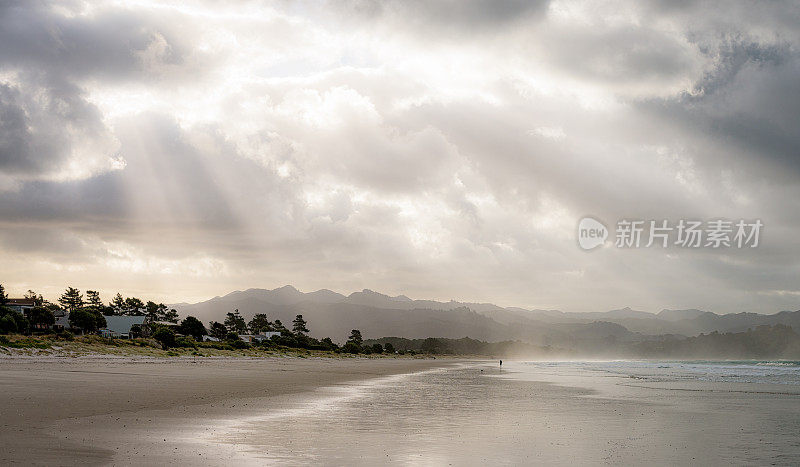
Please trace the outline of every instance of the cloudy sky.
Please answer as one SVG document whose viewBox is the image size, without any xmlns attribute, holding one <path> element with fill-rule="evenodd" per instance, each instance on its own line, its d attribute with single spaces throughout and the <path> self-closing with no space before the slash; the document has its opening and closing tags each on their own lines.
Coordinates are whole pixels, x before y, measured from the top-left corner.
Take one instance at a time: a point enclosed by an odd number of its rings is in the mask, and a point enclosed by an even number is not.
<svg viewBox="0 0 800 467">
<path fill-rule="evenodd" d="M 694 307 L 720 312 L 800 309 L 800 9 L 796 3 L 775 1 L 727 3 L 722 10 L 695 1 L 610 2 L 548 1 L 222 2 L 119 1 L 105 2 L 11 0 L 0 3 L 0 280 L 14 296 L 32 288 L 53 299 L 67 285 L 172 302 L 202 300 L 238 289 L 292 284 L 308 292 L 322 287 L 345 293 L 366 288 L 418 298 L 453 299 L 572 311 L 633 307 L 645 310 Z M 587 252 L 577 247 L 576 225 L 587 214 L 613 226 L 620 219 L 760 219 L 764 224 L 758 248 L 601 248 Z"/>
</svg>

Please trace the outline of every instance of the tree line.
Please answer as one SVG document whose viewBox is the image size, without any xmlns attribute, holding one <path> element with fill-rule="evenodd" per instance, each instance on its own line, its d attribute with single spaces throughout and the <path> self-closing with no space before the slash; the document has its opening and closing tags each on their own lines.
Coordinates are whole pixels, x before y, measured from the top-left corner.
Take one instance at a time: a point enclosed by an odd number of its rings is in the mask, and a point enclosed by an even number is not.
<svg viewBox="0 0 800 467">
<path fill-rule="evenodd" d="M 64 293 L 57 299 L 57 303 L 52 303 L 44 299 L 41 295 L 30 289 L 23 297 L 33 302 L 33 307 L 25 313 L 19 313 L 7 307 L 8 297 L 2 284 L 0 284 L 0 334 L 16 333 L 27 334 L 32 332 L 48 330 L 55 324 L 57 315 L 68 314 L 69 325 L 83 332 L 94 332 L 107 326 L 105 316 L 145 316 L 149 322 L 161 322 L 178 323 L 178 314 L 176 310 L 168 308 L 165 304 L 149 301 L 145 302 L 135 297 L 124 298 L 119 292 L 108 304 L 103 302 L 98 291 L 88 289 L 85 296 L 77 288 L 67 287 Z"/>
<path fill-rule="evenodd" d="M 85 295 L 76 287 L 67 287 L 54 304 L 46 300 L 41 295 L 30 289 L 23 297 L 33 302 L 34 306 L 22 314 L 7 307 L 8 298 L 4 288 L 0 283 L 0 334 L 25 334 L 49 332 L 56 321 L 56 316 L 63 316 L 68 313 L 69 326 L 83 333 L 93 333 L 107 326 L 106 316 L 146 316 L 144 328 L 135 324 L 131 330 L 131 337 L 151 336 L 165 349 L 173 347 L 196 347 L 207 335 L 215 338 L 221 347 L 244 348 L 254 345 L 264 347 L 286 347 L 349 353 L 395 353 L 391 343 L 385 346 L 375 343 L 365 346 L 360 330 L 353 329 L 344 345 L 340 346 L 329 337 L 318 339 L 311 337 L 307 321 L 300 314 L 295 317 L 289 328 L 278 319 L 270 321 L 265 313 L 256 314 L 247 322 L 237 309 L 227 313 L 222 321 L 210 321 L 208 328 L 196 317 L 188 316 L 179 322 L 178 313 L 164 304 L 132 297 L 124 297 L 118 292 L 108 304 L 102 300 L 99 291 L 86 290 Z M 243 341 L 240 336 L 249 334 L 258 335 L 268 332 L 279 333 L 261 342 L 248 343 Z"/>
<path fill-rule="evenodd" d="M 295 316 L 289 329 L 278 319 L 270 321 L 264 313 L 256 314 L 247 322 L 237 309 L 232 312 L 227 312 L 222 322 L 211 321 L 207 329 L 200 320 L 193 316 L 188 316 L 172 329 L 164 328 L 157 330 L 154 336 L 165 349 L 174 346 L 184 346 L 193 344 L 178 337 L 176 332 L 192 338 L 194 342 L 201 341 L 205 335 L 213 337 L 223 345 L 238 348 L 245 348 L 250 346 L 265 347 L 284 347 L 350 353 L 394 353 L 394 349 L 390 346 L 385 349 L 379 345 L 364 346 L 360 330 L 353 329 L 344 345 L 339 346 L 329 338 L 317 339 L 310 336 L 308 324 L 301 313 Z M 241 339 L 241 335 L 262 335 L 269 332 L 277 334 L 261 341 L 245 342 Z"/>
</svg>

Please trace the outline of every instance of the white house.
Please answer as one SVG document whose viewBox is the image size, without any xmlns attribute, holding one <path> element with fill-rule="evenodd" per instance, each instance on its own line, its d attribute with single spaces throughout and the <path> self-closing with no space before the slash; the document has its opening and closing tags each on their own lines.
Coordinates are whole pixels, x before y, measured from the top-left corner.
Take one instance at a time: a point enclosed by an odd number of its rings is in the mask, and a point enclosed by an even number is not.
<svg viewBox="0 0 800 467">
<path fill-rule="evenodd" d="M 10 309 L 19 313 L 25 314 L 28 310 L 33 309 L 36 305 L 36 300 L 32 299 L 24 298 L 11 298 L 6 300 L 7 301 L 5 306 Z"/>
<path fill-rule="evenodd" d="M 142 326 L 145 320 L 145 316 L 105 316 L 106 322 L 106 327 L 100 329 L 100 333 L 103 337 L 116 338 L 129 338 L 131 329 L 135 325 Z"/>
<path fill-rule="evenodd" d="M 244 341 L 252 343 L 255 342 L 262 342 L 270 340 L 274 336 L 280 336 L 281 332 L 264 332 L 259 334 L 239 334 L 239 338 Z"/>
</svg>

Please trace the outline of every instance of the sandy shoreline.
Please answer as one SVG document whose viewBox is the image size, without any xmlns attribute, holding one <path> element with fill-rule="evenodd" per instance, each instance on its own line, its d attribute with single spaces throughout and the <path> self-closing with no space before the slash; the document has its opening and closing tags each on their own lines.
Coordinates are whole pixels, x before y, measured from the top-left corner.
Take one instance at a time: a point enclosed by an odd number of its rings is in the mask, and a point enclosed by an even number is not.
<svg viewBox="0 0 800 467">
<path fill-rule="evenodd" d="M 795 433 L 800 426 L 800 390 L 797 386 L 686 381 L 646 381 L 621 374 L 570 367 L 507 362 L 501 370 L 495 362 L 433 359 L 233 358 L 136 358 L 132 357 L 44 358 L 0 358 L 1 464 L 76 465 L 261 465 L 265 463 L 294 464 L 374 465 L 384 463 L 445 465 L 512 464 L 731 465 L 796 465 L 800 455 Z"/>
<path fill-rule="evenodd" d="M 40 358 L 18 358 L 0 359 L 0 443 L 3 447 L 0 463 L 45 464 L 149 464 L 201 462 L 205 464 L 224 464 L 236 455 L 236 446 L 211 446 L 196 441 L 198 431 L 214 433 L 216 420 L 242 417 L 280 407 L 286 396 L 309 392 L 321 387 L 444 366 L 448 361 L 416 359 L 241 358 L 215 359 L 204 358 L 192 359 L 89 358 L 76 359 Z"/>
</svg>

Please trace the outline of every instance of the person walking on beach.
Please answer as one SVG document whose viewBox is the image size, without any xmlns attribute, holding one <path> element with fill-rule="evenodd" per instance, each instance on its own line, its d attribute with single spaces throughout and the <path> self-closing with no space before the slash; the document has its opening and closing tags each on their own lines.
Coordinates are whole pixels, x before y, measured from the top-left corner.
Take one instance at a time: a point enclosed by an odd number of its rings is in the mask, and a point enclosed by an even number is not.
<svg viewBox="0 0 800 467">
<path fill-rule="evenodd" d="M 500 366 L 501 368 L 503 363 L 501 359 L 500 361 Z"/>
</svg>

